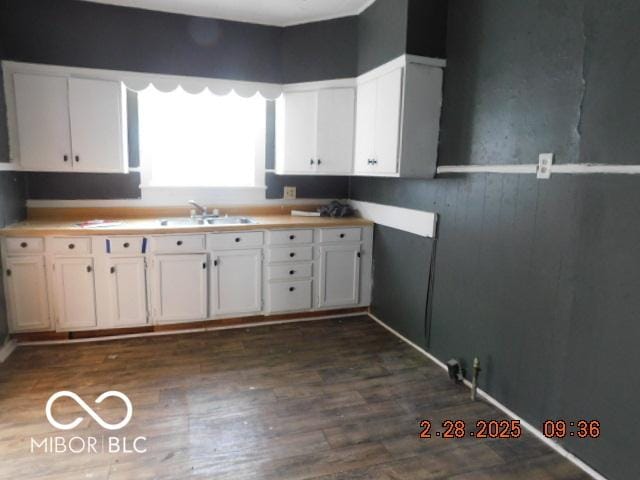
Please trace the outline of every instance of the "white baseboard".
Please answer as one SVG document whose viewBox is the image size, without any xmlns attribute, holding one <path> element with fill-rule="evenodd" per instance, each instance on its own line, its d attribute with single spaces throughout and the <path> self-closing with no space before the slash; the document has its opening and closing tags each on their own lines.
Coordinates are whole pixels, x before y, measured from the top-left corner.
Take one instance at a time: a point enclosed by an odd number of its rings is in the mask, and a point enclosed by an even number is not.
<svg viewBox="0 0 640 480">
<path fill-rule="evenodd" d="M 500 410 L 513 420 L 518 420 L 523 428 L 565 458 L 596 480 L 608 480 L 604 476 L 596 471 L 583 461 L 562 447 L 561 445 L 546 437 L 539 430 L 488 394 L 479 388 L 477 391 L 479 397 Z M 448 370 L 446 365 L 434 356 L 396 331 L 370 312 L 369 311 L 368 316 L 387 330 L 400 339 L 428 358 L 434 363 L 446 371 Z M 464 384 L 471 389 L 471 383 L 465 379 Z"/>
<path fill-rule="evenodd" d="M 10 340 L 5 342 L 1 347 L 0 345 L 0 363 L 2 363 L 7 360 L 7 359 L 13 352 L 17 346 L 17 342 L 14 340 Z"/>
</svg>

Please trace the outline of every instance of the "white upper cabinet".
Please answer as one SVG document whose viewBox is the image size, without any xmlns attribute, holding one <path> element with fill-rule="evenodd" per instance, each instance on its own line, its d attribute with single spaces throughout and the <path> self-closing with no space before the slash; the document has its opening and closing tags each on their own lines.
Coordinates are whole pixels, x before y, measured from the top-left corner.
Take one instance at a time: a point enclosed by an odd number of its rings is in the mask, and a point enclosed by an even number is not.
<svg viewBox="0 0 640 480">
<path fill-rule="evenodd" d="M 125 113 L 126 108 L 124 87 L 120 82 L 69 78 L 69 105 L 73 162 L 73 170 L 81 172 L 119 172 L 126 171 L 128 163 Z"/>
<path fill-rule="evenodd" d="M 358 83 L 357 111 L 354 171 L 356 175 L 432 178 L 435 174 L 436 168 L 442 93 L 443 69 L 439 67 L 412 60 L 408 57 L 401 57 L 360 77 Z"/>
<path fill-rule="evenodd" d="M 22 168 L 26 170 L 43 171 L 71 171 L 71 145 L 70 128 L 68 118 L 68 91 L 67 78 L 26 74 L 15 74 L 14 79 L 17 114 L 17 129 L 20 148 L 20 163 Z"/>
<path fill-rule="evenodd" d="M 355 111 L 355 88 L 325 88 L 313 90 L 285 92 L 277 102 L 276 111 L 276 171 L 280 174 L 289 174 L 346 175 L 352 172 Z"/>
<path fill-rule="evenodd" d="M 91 80 L 54 76 L 15 73 L 13 77 L 14 85 L 19 164 L 23 170 L 69 172 L 124 173 L 128 172 L 128 159 L 126 129 L 126 98 L 123 83 L 115 81 Z"/>
</svg>

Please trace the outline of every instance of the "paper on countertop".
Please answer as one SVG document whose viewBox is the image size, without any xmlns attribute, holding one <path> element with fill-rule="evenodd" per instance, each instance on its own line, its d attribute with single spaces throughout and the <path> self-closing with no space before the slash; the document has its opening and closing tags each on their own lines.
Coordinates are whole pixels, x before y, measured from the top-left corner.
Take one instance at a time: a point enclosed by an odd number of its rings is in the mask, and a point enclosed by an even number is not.
<svg viewBox="0 0 640 480">
<path fill-rule="evenodd" d="M 297 210 L 291 210 L 291 216 L 308 217 L 319 217 L 321 216 L 320 212 L 303 211 Z"/>
<path fill-rule="evenodd" d="M 120 221 L 93 220 L 92 220 L 81 222 L 75 225 L 84 228 L 106 228 L 118 226 L 123 223 Z"/>
</svg>

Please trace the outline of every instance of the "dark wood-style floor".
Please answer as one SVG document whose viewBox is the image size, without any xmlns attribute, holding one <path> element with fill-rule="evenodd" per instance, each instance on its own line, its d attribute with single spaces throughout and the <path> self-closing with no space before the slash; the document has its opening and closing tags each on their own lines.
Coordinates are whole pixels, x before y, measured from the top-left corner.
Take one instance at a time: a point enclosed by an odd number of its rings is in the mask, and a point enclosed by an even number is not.
<svg viewBox="0 0 640 480">
<path fill-rule="evenodd" d="M 0 479 L 82 478 L 137 479 L 338 479 L 408 480 L 425 479 L 581 479 L 589 477 L 528 434 L 518 440 L 418 439 L 419 419 L 428 418 L 436 425 L 446 418 L 465 420 L 474 424 L 477 419 L 505 418 L 503 414 L 486 404 L 470 402 L 468 389 L 451 384 L 443 371 L 366 317 L 190 334 L 79 344 L 19 348 L 0 369 Z M 147 453 L 50 454 L 30 453 L 31 436 L 39 441 L 48 436 L 109 436 L 147 436 Z M 117 432 L 104 431 L 70 399 L 59 399 L 53 406 L 54 417 L 65 424 L 80 415 L 86 418 L 72 431 L 56 431 L 47 421 L 43 411 L 48 397 L 58 390 L 70 390 L 81 396 L 104 419 L 116 424 L 124 415 L 121 401 L 112 397 L 97 407 L 93 400 L 104 391 L 119 390 L 129 396 L 135 408 L 130 425 Z"/>
</svg>

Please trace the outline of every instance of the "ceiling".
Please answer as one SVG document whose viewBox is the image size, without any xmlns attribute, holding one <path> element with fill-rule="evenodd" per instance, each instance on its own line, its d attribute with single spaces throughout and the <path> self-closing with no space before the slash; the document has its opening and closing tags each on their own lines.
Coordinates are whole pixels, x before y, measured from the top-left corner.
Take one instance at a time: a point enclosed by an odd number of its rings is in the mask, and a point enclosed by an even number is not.
<svg viewBox="0 0 640 480">
<path fill-rule="evenodd" d="M 373 0 L 84 0 L 100 3 L 199 16 L 278 26 L 286 26 L 341 17 L 358 14 L 375 1 Z"/>
</svg>

